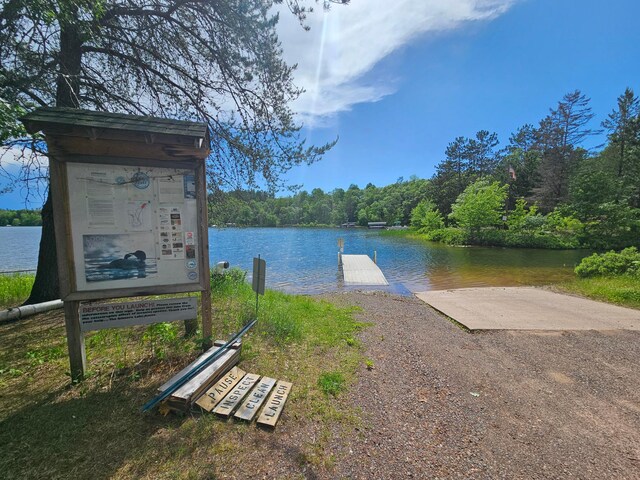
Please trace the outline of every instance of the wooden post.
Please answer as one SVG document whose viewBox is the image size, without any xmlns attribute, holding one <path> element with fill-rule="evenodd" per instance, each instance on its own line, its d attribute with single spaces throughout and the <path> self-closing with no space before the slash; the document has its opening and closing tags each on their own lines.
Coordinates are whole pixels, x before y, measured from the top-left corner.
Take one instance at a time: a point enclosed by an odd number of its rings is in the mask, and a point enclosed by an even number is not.
<svg viewBox="0 0 640 480">
<path fill-rule="evenodd" d="M 75 301 L 64 301 L 65 323 L 67 337 L 67 341 L 70 363 L 70 371 L 72 381 L 79 381 L 84 378 L 86 367 L 86 361 L 84 336 L 80 329 L 79 308 L 79 302 Z"/>
<path fill-rule="evenodd" d="M 208 201 L 206 193 L 206 175 L 205 164 L 203 161 L 196 169 L 196 177 L 198 185 L 197 191 L 204 193 L 198 195 L 197 201 L 198 205 L 200 224 L 199 229 L 200 247 L 199 268 L 200 272 L 203 277 L 201 283 L 203 290 L 201 293 L 201 306 L 202 332 L 204 340 L 203 346 L 206 350 L 212 346 L 212 319 L 211 292 L 209 258 L 208 219 Z"/>
</svg>

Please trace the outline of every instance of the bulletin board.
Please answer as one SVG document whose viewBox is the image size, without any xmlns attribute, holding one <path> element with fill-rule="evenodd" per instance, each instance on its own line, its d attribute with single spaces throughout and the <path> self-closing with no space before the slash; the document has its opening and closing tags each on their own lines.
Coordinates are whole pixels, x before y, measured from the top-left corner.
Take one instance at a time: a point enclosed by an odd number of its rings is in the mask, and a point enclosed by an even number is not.
<svg viewBox="0 0 640 480">
<path fill-rule="evenodd" d="M 75 285 L 77 292 L 101 290 L 196 284 L 200 283 L 199 258 L 198 212 L 195 169 L 112 165 L 75 162 L 66 165 L 67 181 L 69 185 L 68 200 Z"/>
</svg>

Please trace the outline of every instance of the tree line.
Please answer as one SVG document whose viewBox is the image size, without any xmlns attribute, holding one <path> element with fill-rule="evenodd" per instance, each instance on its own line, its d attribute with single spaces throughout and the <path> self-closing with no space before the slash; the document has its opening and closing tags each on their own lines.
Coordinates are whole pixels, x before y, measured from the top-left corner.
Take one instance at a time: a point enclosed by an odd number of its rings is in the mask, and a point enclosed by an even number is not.
<svg viewBox="0 0 640 480">
<path fill-rule="evenodd" d="M 41 226 L 42 223 L 41 218 L 40 210 L 29 210 L 25 209 L 17 210 L 12 210 L 0 209 L 0 226 Z"/>
<path fill-rule="evenodd" d="M 482 130 L 473 138 L 458 137 L 447 146 L 444 160 L 440 162 L 431 183 L 429 202 L 423 203 L 413 216 L 414 226 L 431 239 L 454 243 L 473 243 L 515 246 L 620 248 L 640 243 L 640 100 L 628 87 L 618 98 L 615 107 L 600 124 L 601 129 L 591 128 L 594 116 L 587 97 L 579 91 L 566 94 L 537 125 L 525 125 L 517 129 L 503 149 L 498 149 L 498 135 Z M 585 149 L 585 140 L 602 132 L 607 134 L 605 144 L 594 150 Z"/>
<path fill-rule="evenodd" d="M 408 225 L 412 211 L 419 202 L 428 198 L 429 180 L 412 177 L 408 180 L 400 178 L 393 184 L 379 188 L 370 183 L 363 188 L 353 184 L 348 189 L 337 188 L 327 193 L 318 187 L 310 192 L 302 191 L 288 197 L 277 197 L 272 193 L 260 191 L 249 191 L 217 192 L 209 197 L 209 220 L 211 224 L 223 225 L 229 223 L 245 226 L 300 226 L 339 225 L 349 221 L 365 227 L 369 221 L 385 221 L 389 224 L 398 223 Z"/>
<path fill-rule="evenodd" d="M 212 223 L 263 226 L 312 225 L 338 225 L 349 221 L 364 226 L 371 221 L 411 225 L 431 239 L 451 243 L 459 243 L 556 248 L 621 248 L 640 243 L 640 101 L 631 88 L 627 88 L 598 129 L 592 127 L 594 116 L 587 97 L 578 90 L 566 94 L 537 125 L 527 124 L 517 129 L 501 149 L 497 133 L 481 130 L 470 138 L 459 136 L 449 143 L 432 179 L 409 178 L 384 187 L 351 185 L 347 190 L 337 188 L 328 193 L 319 189 L 279 198 L 271 193 L 251 191 L 218 192 L 210 196 L 210 219 Z M 607 134 L 605 144 L 592 150 L 584 146 L 588 139 L 603 132 Z"/>
</svg>

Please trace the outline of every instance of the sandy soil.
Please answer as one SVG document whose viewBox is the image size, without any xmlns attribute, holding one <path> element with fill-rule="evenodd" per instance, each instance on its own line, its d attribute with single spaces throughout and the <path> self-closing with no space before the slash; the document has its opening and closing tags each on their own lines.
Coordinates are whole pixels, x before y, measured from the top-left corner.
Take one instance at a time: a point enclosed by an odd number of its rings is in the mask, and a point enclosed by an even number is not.
<svg viewBox="0 0 640 480">
<path fill-rule="evenodd" d="M 373 323 L 361 335 L 367 357 L 373 361 L 373 371 L 362 367 L 357 383 L 341 400 L 363 409 L 364 426 L 355 435 L 343 436 L 337 428 L 328 453 L 335 455 L 335 470 L 302 473 L 306 478 L 337 478 L 378 479 L 409 477 L 418 478 L 582 478 L 605 479 L 640 478 L 640 332 L 625 331 L 605 332 L 550 332 L 504 331 L 468 334 L 416 298 L 379 294 L 351 293 L 326 297 L 337 304 L 362 306 L 361 320 Z"/>
</svg>

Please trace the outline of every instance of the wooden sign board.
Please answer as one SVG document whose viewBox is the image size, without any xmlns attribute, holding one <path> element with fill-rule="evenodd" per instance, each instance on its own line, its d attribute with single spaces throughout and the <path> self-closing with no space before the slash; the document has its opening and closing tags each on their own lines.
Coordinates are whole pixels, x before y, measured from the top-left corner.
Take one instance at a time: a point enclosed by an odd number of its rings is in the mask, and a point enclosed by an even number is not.
<svg viewBox="0 0 640 480">
<path fill-rule="evenodd" d="M 65 322 L 72 380 L 82 379 L 86 365 L 84 341 L 78 310 L 80 301 L 201 291 L 202 333 L 208 344 L 211 335 L 208 233 L 205 160 L 211 150 L 207 123 L 194 122 L 65 108 L 42 107 L 20 118 L 29 133 L 44 132 L 47 146 L 61 298 L 65 301 Z"/>
<path fill-rule="evenodd" d="M 217 404 L 231 391 L 232 391 L 239 381 L 245 376 L 246 372 L 238 367 L 233 367 L 229 372 L 196 401 L 196 404 L 208 412 L 214 409 Z"/>
<path fill-rule="evenodd" d="M 278 381 L 267 401 L 257 421 L 258 424 L 274 427 L 276 424 L 283 410 L 285 403 L 292 388 L 292 384 L 284 381 Z"/>
<path fill-rule="evenodd" d="M 266 272 L 266 260 L 259 258 L 253 258 L 253 275 L 252 288 L 257 294 L 264 295 L 265 290 Z"/>
<path fill-rule="evenodd" d="M 164 168 L 145 166 L 99 165 L 91 163 L 71 163 L 66 164 L 67 183 L 74 186 L 68 190 L 69 225 L 75 284 L 70 288 L 79 292 L 189 284 L 198 291 L 201 275 L 198 263 L 200 244 L 198 206 L 196 188 L 196 169 Z"/>
<path fill-rule="evenodd" d="M 197 298 L 193 297 L 185 298 L 178 298 L 154 300 L 143 300 L 132 302 L 127 302 L 103 304 L 81 304 L 79 308 L 80 325 L 83 332 L 103 329 L 181 320 L 197 319 Z"/>
<path fill-rule="evenodd" d="M 243 378 L 236 386 L 213 410 L 214 413 L 222 416 L 229 417 L 251 389 L 259 380 L 260 376 L 256 374 L 248 373 Z"/>
<path fill-rule="evenodd" d="M 276 383 L 275 379 L 267 377 L 263 377 L 261 381 L 256 385 L 236 413 L 235 413 L 234 418 L 249 421 L 251 421 L 257 413 L 268 394 Z"/>
</svg>

